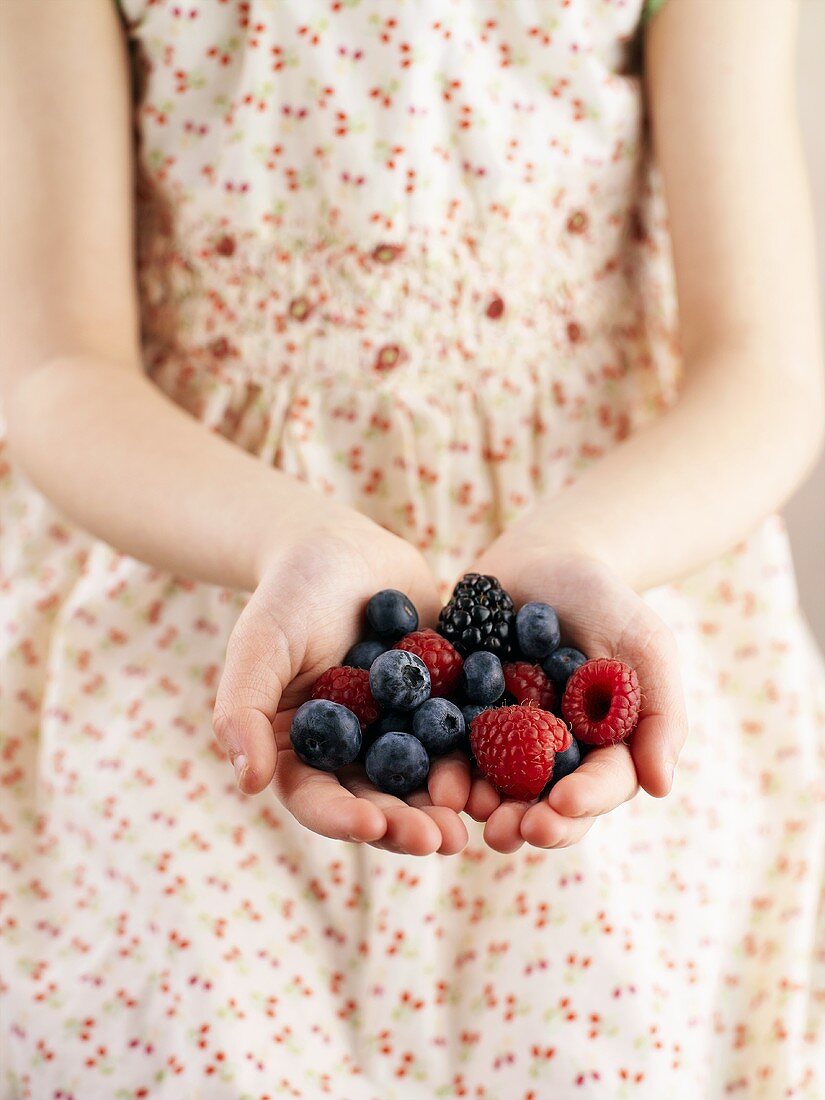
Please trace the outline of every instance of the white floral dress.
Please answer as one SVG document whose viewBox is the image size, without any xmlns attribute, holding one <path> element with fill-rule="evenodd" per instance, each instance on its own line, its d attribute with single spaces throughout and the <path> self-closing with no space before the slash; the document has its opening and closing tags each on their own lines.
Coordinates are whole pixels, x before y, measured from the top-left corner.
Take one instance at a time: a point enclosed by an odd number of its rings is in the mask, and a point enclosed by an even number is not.
<svg viewBox="0 0 825 1100">
<path fill-rule="evenodd" d="M 469 848 L 453 860 L 404 858 L 322 839 L 302 830 L 271 795 L 241 797 L 210 731 L 211 710 L 227 638 L 246 597 L 152 569 L 73 528 L 28 484 L 4 449 L 0 463 L 0 1095 L 13 1099 L 331 1097 L 348 1100 L 785 1097 L 825 1097 L 823 671 L 800 617 L 785 533 L 775 517 L 722 559 L 683 582 L 646 595 L 678 636 L 693 727 L 670 799 L 640 797 L 601 820 L 579 847 L 502 856 L 485 848 L 473 823 Z M 241 447 L 352 504 L 422 548 L 445 588 L 506 523 L 673 403 L 680 377 L 662 202 L 649 163 L 635 51 L 642 0 L 382 2 L 378 0 L 123 0 L 135 82 L 139 169 L 139 261 L 146 371 L 175 401 Z"/>
</svg>

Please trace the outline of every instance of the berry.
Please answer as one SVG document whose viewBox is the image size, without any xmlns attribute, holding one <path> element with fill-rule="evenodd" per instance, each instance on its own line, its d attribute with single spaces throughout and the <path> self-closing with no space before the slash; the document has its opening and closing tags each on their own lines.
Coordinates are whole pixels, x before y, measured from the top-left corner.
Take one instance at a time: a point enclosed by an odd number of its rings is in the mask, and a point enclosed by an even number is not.
<svg viewBox="0 0 825 1100">
<path fill-rule="evenodd" d="M 405 635 L 417 629 L 419 621 L 418 613 L 411 601 L 403 592 L 388 588 L 373 595 L 366 605 L 366 618 L 370 626 L 381 639 L 393 643 Z"/>
<path fill-rule="evenodd" d="M 470 704 L 462 707 L 462 712 L 465 722 L 465 736 L 461 746 L 472 763 L 476 763 L 471 744 L 470 738 L 470 734 L 472 723 L 478 715 L 492 708 L 486 706 L 474 704 Z"/>
<path fill-rule="evenodd" d="M 386 732 L 410 732 L 411 720 L 410 712 L 394 711 L 386 711 L 370 728 L 370 733 L 377 736 Z"/>
<path fill-rule="evenodd" d="M 560 696 L 563 692 L 568 678 L 575 670 L 587 661 L 587 657 L 577 649 L 570 647 L 562 647 L 557 649 L 541 663 L 545 672 L 554 683 Z"/>
<path fill-rule="evenodd" d="M 570 743 L 567 748 L 557 752 L 555 756 L 551 779 L 546 790 L 549 791 L 558 781 L 578 768 L 581 761 L 581 752 L 578 742 L 570 735 Z"/>
<path fill-rule="evenodd" d="M 366 670 L 344 666 L 328 668 L 318 679 L 313 688 L 312 699 L 324 699 L 341 704 L 357 715 L 362 731 L 379 717 L 379 709 L 370 689 L 369 674 Z"/>
<path fill-rule="evenodd" d="M 439 616 L 439 633 L 448 639 L 463 656 L 476 651 L 482 650 L 494 653 L 503 658 L 510 654 L 513 641 L 515 609 L 512 600 L 495 577 L 469 573 L 456 584 L 450 600 L 442 609 Z"/>
<path fill-rule="evenodd" d="M 343 665 L 360 669 L 368 670 L 375 658 L 388 648 L 385 644 L 377 640 L 364 640 L 353 645 L 344 657 Z"/>
<path fill-rule="evenodd" d="M 458 747 L 464 738 L 466 729 L 464 717 L 460 709 L 454 704 L 443 698 L 431 698 L 426 701 L 414 712 L 412 722 L 412 732 L 422 743 L 430 756 L 443 755 Z"/>
<path fill-rule="evenodd" d="M 362 741 L 361 726 L 357 716 L 350 710 L 339 703 L 323 699 L 311 699 L 298 708 L 293 717 L 290 734 L 292 744 L 297 756 L 307 765 L 332 772 L 350 763 L 357 757 Z"/>
<path fill-rule="evenodd" d="M 411 712 L 391 711 L 386 711 L 364 731 L 361 749 L 358 759 L 363 762 L 370 747 L 380 736 L 387 732 L 411 732 Z"/>
<path fill-rule="evenodd" d="M 461 673 L 463 662 L 461 656 L 447 640 L 431 629 L 425 629 L 408 634 L 396 644 L 394 648 L 413 653 L 423 661 L 430 674 L 432 696 L 445 696 L 450 693 Z"/>
<path fill-rule="evenodd" d="M 379 790 L 396 795 L 404 795 L 421 786 L 427 778 L 430 762 L 426 750 L 419 739 L 405 732 L 387 732 L 379 737 L 371 746 L 367 753 L 365 766 L 368 778 Z"/>
<path fill-rule="evenodd" d="M 546 657 L 559 647 L 561 637 L 558 616 L 554 608 L 544 602 L 530 602 L 521 607 L 516 616 L 515 626 L 518 645 L 524 657 L 533 660 L 538 660 Z"/>
<path fill-rule="evenodd" d="M 370 687 L 374 698 L 381 707 L 399 710 L 413 710 L 426 700 L 430 694 L 431 684 L 429 672 L 423 661 L 416 655 L 404 650 L 392 649 L 378 656 L 372 664 L 368 674 Z"/>
<path fill-rule="evenodd" d="M 570 675 L 562 701 L 562 712 L 577 739 L 591 745 L 605 745 L 618 743 L 628 738 L 637 725 L 641 700 L 641 695 L 637 675 L 634 669 L 619 660 L 602 658 L 588 661 Z"/>
<path fill-rule="evenodd" d="M 534 704 L 545 710 L 552 710 L 556 706 L 557 698 L 553 685 L 539 665 L 523 661 L 504 664 L 503 669 L 506 689 L 514 698 L 518 704 Z"/>
<path fill-rule="evenodd" d="M 468 732 L 474 719 L 480 714 L 489 709 L 486 705 L 472 704 L 468 704 L 461 708 L 465 723 L 465 727 Z"/>
<path fill-rule="evenodd" d="M 476 760 L 482 771 L 501 792 L 513 798 L 525 800 L 536 798 L 545 787 L 552 776 L 555 754 L 567 747 L 570 734 L 563 722 L 555 716 L 534 706 L 518 706 L 489 709 L 476 717 L 470 729 L 470 744 Z"/>
<path fill-rule="evenodd" d="M 488 705 L 498 701 L 505 689 L 505 679 L 500 660 L 495 654 L 483 651 L 479 651 L 469 655 L 463 665 L 463 686 L 466 697 L 472 703 Z"/>
</svg>

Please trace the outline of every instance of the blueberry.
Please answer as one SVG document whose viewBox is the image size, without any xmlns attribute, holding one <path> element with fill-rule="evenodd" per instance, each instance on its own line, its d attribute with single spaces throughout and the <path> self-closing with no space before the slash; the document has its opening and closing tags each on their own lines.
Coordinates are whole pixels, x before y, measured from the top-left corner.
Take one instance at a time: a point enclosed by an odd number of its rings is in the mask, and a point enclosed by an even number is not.
<svg viewBox="0 0 825 1100">
<path fill-rule="evenodd" d="M 462 712 L 465 722 L 465 726 L 468 732 L 472 722 L 477 716 L 489 708 L 485 705 L 473 704 L 469 704 L 462 707 Z"/>
<path fill-rule="evenodd" d="M 368 670 L 376 657 L 387 650 L 387 646 L 379 640 L 366 640 L 357 643 L 350 648 L 344 658 L 342 665 Z"/>
<path fill-rule="evenodd" d="M 530 602 L 521 607 L 516 616 L 516 636 L 520 650 L 525 657 L 532 660 L 537 660 L 548 657 L 560 644 L 560 630 L 558 617 L 554 608 L 544 602 Z"/>
<path fill-rule="evenodd" d="M 570 746 L 562 752 L 555 755 L 553 771 L 550 785 L 552 786 L 562 778 L 573 772 L 578 767 L 581 760 L 581 755 L 579 745 L 576 739 L 572 737 Z"/>
<path fill-rule="evenodd" d="M 419 623 L 418 613 L 411 601 L 403 592 L 388 588 L 377 593 L 367 603 L 366 614 L 368 623 L 380 638 L 390 643 L 397 641 L 405 635 L 416 630 Z"/>
<path fill-rule="evenodd" d="M 399 710 L 413 710 L 429 697 L 431 686 L 429 671 L 423 661 L 416 655 L 406 651 L 392 649 L 376 657 L 369 671 L 369 682 L 373 696 L 381 707 Z"/>
<path fill-rule="evenodd" d="M 413 713 L 412 732 L 422 743 L 430 756 L 443 755 L 458 747 L 465 735 L 465 723 L 463 714 L 457 706 L 446 699 L 438 697 L 427 700 Z"/>
<path fill-rule="evenodd" d="M 563 693 L 564 688 L 569 677 L 575 670 L 587 661 L 586 656 L 577 649 L 570 647 L 563 647 L 558 649 L 542 662 L 542 667 L 547 675 L 557 687 L 559 694 Z"/>
<path fill-rule="evenodd" d="M 484 651 L 479 651 L 470 654 L 465 660 L 463 668 L 463 686 L 467 699 L 472 703 L 487 705 L 491 704 L 500 698 L 505 688 L 505 680 L 500 660 L 495 654 Z"/>
<path fill-rule="evenodd" d="M 370 728 L 370 732 L 376 737 L 387 732 L 410 732 L 411 720 L 411 716 L 410 712 L 395 711 L 386 711 Z"/>
<path fill-rule="evenodd" d="M 585 746 L 582 745 L 573 737 L 567 750 L 555 754 L 553 771 L 549 782 L 538 797 L 543 799 L 552 789 L 558 781 L 575 771 L 583 758 Z"/>
<path fill-rule="evenodd" d="M 362 738 L 359 720 L 352 711 L 340 704 L 322 699 L 314 699 L 306 702 L 298 708 L 293 717 L 290 735 L 292 744 L 298 757 L 305 763 L 316 768 L 332 771 L 344 766 L 356 759 L 361 746 Z"/>
<path fill-rule="evenodd" d="M 366 758 L 366 771 L 369 779 L 379 790 L 396 795 L 404 795 L 421 786 L 427 778 L 430 764 L 428 753 L 419 739 L 405 732 L 387 732 L 378 738 L 369 749 Z"/>
</svg>

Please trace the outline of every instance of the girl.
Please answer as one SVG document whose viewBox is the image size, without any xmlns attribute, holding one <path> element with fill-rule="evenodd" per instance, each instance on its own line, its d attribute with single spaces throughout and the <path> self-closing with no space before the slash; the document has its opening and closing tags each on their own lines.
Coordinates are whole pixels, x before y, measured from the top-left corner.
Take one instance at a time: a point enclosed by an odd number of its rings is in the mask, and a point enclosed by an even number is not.
<svg viewBox="0 0 825 1100">
<path fill-rule="evenodd" d="M 787 543 L 775 511 L 803 477 L 821 441 L 823 413 L 810 223 L 792 101 L 793 17 L 791 2 L 671 0 L 657 13 L 630 2 L 298 0 L 63 0 L 59 5 L 8 0 L 3 8 L 3 402 L 8 433 L 2 471 L 3 1096 L 409 1097 L 822 1096 L 822 670 L 798 614 Z M 497 575 L 518 603 L 537 597 L 556 604 L 571 641 L 592 656 L 619 654 L 638 668 L 646 705 L 632 748 L 601 749 L 539 804 L 502 801 L 457 758 L 440 762 L 426 792 L 403 802 L 374 791 L 356 769 L 338 778 L 302 767 L 288 746 L 289 714 L 356 637 L 365 598 L 384 586 L 406 590 L 430 622 L 455 577 L 470 567 Z"/>
</svg>

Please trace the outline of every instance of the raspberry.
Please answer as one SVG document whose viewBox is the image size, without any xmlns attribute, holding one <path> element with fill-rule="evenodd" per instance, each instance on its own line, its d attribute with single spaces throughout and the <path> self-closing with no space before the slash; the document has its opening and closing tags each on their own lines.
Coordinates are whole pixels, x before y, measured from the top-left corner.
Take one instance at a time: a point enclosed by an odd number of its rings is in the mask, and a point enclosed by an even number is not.
<svg viewBox="0 0 825 1100">
<path fill-rule="evenodd" d="M 363 669 L 345 666 L 335 666 L 322 673 L 313 687 L 312 698 L 329 700 L 343 705 L 353 712 L 359 720 L 362 731 L 379 718 L 380 711 L 371 691 L 369 681 L 369 672 Z"/>
<path fill-rule="evenodd" d="M 591 745 L 605 745 L 618 743 L 628 738 L 637 725 L 641 699 L 637 675 L 634 669 L 619 660 L 602 658 L 587 661 L 572 673 L 567 683 L 562 702 L 562 713 L 578 740 Z"/>
<path fill-rule="evenodd" d="M 451 643 L 431 629 L 425 629 L 407 634 L 393 648 L 408 651 L 419 657 L 427 667 L 431 681 L 431 697 L 442 697 L 448 695 L 456 684 L 463 668 L 463 659 Z"/>
<path fill-rule="evenodd" d="M 556 692 L 553 685 L 540 666 L 524 661 L 506 663 L 503 667 L 506 691 L 514 697 L 518 704 L 534 703 L 544 710 L 550 711 L 556 706 L 557 700 Z"/>
<path fill-rule="evenodd" d="M 486 710 L 474 718 L 470 730 L 470 744 L 476 760 L 482 771 L 501 792 L 513 798 L 527 800 L 537 797 L 552 778 L 556 751 L 560 753 L 570 746 L 571 733 L 559 718 L 534 706 L 517 705 Z"/>
</svg>

